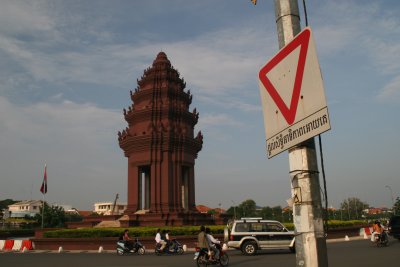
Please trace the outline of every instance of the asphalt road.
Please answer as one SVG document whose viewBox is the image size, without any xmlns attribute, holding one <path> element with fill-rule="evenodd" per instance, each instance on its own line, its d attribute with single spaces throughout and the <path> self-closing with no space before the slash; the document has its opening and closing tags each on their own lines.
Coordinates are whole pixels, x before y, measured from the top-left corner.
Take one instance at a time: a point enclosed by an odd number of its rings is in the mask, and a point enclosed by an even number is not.
<svg viewBox="0 0 400 267">
<path fill-rule="evenodd" d="M 193 252 L 187 252 L 183 255 L 169 256 L 157 256 L 152 253 L 148 253 L 142 256 L 135 255 L 119 256 L 112 252 L 101 253 L 91 252 L 65 252 L 60 254 L 56 252 L 37 252 L 24 253 L 16 252 L 4 252 L 0 253 L 0 266 L 37 267 L 49 266 L 62 267 L 78 267 L 82 266 L 89 267 L 126 267 L 130 266 L 151 267 L 196 266 L 193 257 Z M 345 242 L 328 243 L 328 258 L 330 267 L 355 267 L 359 266 L 366 267 L 370 266 L 395 267 L 400 266 L 400 242 L 391 238 L 388 247 L 379 248 L 375 246 L 368 240 L 360 240 Z M 286 250 L 274 250 L 262 251 L 255 256 L 244 256 L 238 251 L 228 251 L 230 258 L 230 262 L 229 266 L 244 266 L 259 267 L 264 266 L 275 267 L 295 266 L 295 255 Z"/>
</svg>

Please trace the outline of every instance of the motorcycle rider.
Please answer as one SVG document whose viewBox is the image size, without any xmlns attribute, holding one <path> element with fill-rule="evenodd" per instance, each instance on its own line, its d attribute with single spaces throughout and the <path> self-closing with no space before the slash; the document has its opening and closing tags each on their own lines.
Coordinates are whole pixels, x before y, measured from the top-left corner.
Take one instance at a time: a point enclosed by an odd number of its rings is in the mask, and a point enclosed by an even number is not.
<svg viewBox="0 0 400 267">
<path fill-rule="evenodd" d="M 207 239 L 207 237 L 205 232 L 205 228 L 202 224 L 202 226 L 200 226 L 200 231 L 198 235 L 198 247 L 201 249 L 205 249 L 209 250 L 209 245 Z"/>
<path fill-rule="evenodd" d="M 161 234 L 161 230 L 159 229 L 157 229 L 157 231 L 155 239 L 156 243 L 161 245 L 160 250 L 160 251 L 164 251 L 165 246 L 166 248 L 167 242 L 163 239 L 165 239 L 165 230 L 163 230 L 164 238 L 163 238 Z"/>
<path fill-rule="evenodd" d="M 133 242 L 132 238 L 130 238 L 129 234 L 129 230 L 127 229 L 125 229 L 123 233 L 120 237 L 119 240 L 122 240 L 124 243 L 125 247 L 131 251 L 133 250 Z"/>
<path fill-rule="evenodd" d="M 210 228 L 207 227 L 205 230 L 206 235 L 210 250 L 211 251 L 214 253 L 210 253 L 210 260 L 214 260 L 213 259 L 212 255 L 214 254 L 215 255 L 215 259 L 219 259 L 219 255 L 220 251 L 219 250 L 216 246 L 217 244 L 220 245 L 220 241 L 216 239 L 212 236 Z"/>
<path fill-rule="evenodd" d="M 165 233 L 165 239 L 167 243 L 167 246 L 169 250 L 172 249 L 174 249 L 175 251 L 176 248 L 174 240 L 171 237 L 170 230 L 166 230 Z"/>
<path fill-rule="evenodd" d="M 379 221 L 377 220 L 376 220 L 373 225 L 373 231 L 371 235 L 371 241 L 374 242 L 375 242 L 375 238 L 377 234 L 381 235 L 382 234 L 384 230 Z"/>
</svg>

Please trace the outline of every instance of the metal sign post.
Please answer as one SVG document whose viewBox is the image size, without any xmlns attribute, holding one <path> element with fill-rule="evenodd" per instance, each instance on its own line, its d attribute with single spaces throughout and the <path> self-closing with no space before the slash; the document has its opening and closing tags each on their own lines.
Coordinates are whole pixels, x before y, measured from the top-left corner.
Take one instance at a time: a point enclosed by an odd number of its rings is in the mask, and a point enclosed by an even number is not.
<svg viewBox="0 0 400 267">
<path fill-rule="evenodd" d="M 295 227 L 296 239 L 296 266 L 315 267 L 324 267 L 328 265 L 326 242 L 323 225 L 323 218 L 317 161 L 314 138 L 311 138 L 289 149 L 289 159 L 292 193 L 292 197 L 296 199 L 293 205 L 293 215 Z M 300 32 L 300 20 L 298 4 L 297 0 L 275 0 L 275 11 L 279 43 L 280 49 L 287 44 Z"/>
</svg>

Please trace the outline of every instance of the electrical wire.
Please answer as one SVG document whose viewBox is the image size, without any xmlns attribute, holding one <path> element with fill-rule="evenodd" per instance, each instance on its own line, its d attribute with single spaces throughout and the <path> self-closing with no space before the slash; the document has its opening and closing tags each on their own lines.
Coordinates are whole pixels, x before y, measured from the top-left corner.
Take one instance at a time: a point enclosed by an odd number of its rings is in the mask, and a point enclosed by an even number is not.
<svg viewBox="0 0 400 267">
<path fill-rule="evenodd" d="M 308 26 L 308 22 L 307 11 L 305 0 L 303 0 L 303 5 L 305 17 L 305 21 L 306 27 Z"/>
<path fill-rule="evenodd" d="M 321 135 L 320 134 L 318 135 L 320 152 L 321 167 L 323 179 L 323 185 L 324 189 L 322 194 L 324 197 L 325 206 L 324 219 L 324 226 L 325 232 L 327 235 L 328 229 L 328 223 L 327 223 L 329 218 L 328 205 L 328 200 L 327 189 L 325 172 L 323 156 L 322 143 Z M 308 26 L 308 18 L 307 13 L 306 0 L 303 0 L 303 5 L 305 20 L 305 24 L 307 28 Z"/>
</svg>

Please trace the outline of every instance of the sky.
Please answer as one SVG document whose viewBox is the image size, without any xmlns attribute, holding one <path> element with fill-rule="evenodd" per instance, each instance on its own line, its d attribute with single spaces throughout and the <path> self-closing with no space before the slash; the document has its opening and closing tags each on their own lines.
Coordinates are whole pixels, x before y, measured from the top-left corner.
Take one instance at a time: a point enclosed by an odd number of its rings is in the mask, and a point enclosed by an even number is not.
<svg viewBox="0 0 400 267">
<path fill-rule="evenodd" d="M 150 67 L 158 52 L 163 51 L 184 79 L 194 98 L 190 109 L 196 108 L 200 115 L 195 131 L 203 131 L 204 142 L 195 164 L 196 204 L 226 208 L 251 198 L 260 206 L 286 206 L 286 199 L 290 198 L 290 186 L 288 152 L 284 152 L 269 160 L 266 153 L 264 124 L 258 82 L 258 71 L 279 51 L 273 0 L 258 0 L 256 7 L 248 0 L 220 0 L 186 1 L 182 0 L 114 1 L 89 0 L 83 1 L 15 1 L 1 0 L 0 19 L 0 200 L 10 198 L 19 200 L 42 199 L 40 188 L 43 178 L 44 165 L 47 164 L 48 190 L 46 200 L 52 203 L 67 204 L 82 210 L 91 210 L 95 202 L 113 201 L 118 192 L 121 201 L 126 201 L 127 187 L 127 160 L 118 144 L 117 132 L 127 127 L 122 110 L 132 104 L 129 91 L 135 89 L 144 69 Z M 321 135 L 328 193 L 329 206 L 337 207 L 347 197 L 356 197 L 372 206 L 392 206 L 391 189 L 394 197 L 400 196 L 399 123 L 400 101 L 400 1 L 339 0 L 327 1 L 307 0 L 308 21 L 313 32 L 324 83 L 332 130 Z M 305 20 L 299 0 L 302 28 Z"/>
</svg>

